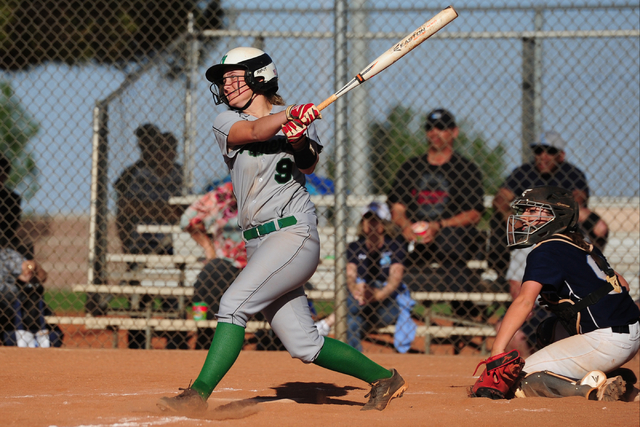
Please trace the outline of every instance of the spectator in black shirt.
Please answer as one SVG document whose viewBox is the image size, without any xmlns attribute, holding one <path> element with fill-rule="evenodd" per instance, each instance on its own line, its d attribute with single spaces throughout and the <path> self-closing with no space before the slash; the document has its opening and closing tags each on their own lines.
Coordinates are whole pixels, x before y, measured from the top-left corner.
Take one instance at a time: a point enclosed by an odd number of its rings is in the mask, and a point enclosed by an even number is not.
<svg viewBox="0 0 640 427">
<path fill-rule="evenodd" d="M 2 153 L 0 153 L 0 248 L 9 247 L 16 249 L 21 245 L 17 234 L 20 227 L 21 207 L 21 197 L 16 193 L 4 186 L 9 177 L 11 172 L 11 165 L 9 159 Z"/>
<path fill-rule="evenodd" d="M 482 175 L 478 166 L 455 151 L 453 145 L 460 132 L 452 113 L 443 109 L 435 109 L 428 114 L 425 128 L 429 149 L 424 155 L 407 160 L 397 172 L 392 190 L 388 197 L 393 220 L 403 231 L 404 237 L 415 246 L 409 255 L 408 271 L 404 279 L 413 291 L 471 291 L 473 285 L 467 263 L 479 249 L 477 243 L 479 233 L 475 227 L 482 217 L 484 192 L 482 185 Z M 434 262 L 439 266 L 434 272 L 429 268 Z"/>
<path fill-rule="evenodd" d="M 484 210 L 483 198 L 482 173 L 478 166 L 455 151 L 453 145 L 460 132 L 452 112 L 442 109 L 437 109 L 428 113 L 425 128 L 429 149 L 424 155 L 407 160 L 397 172 L 392 190 L 388 197 L 393 220 L 401 229 L 406 240 L 410 242 L 404 281 L 411 291 L 477 292 L 481 278 L 479 273 L 470 269 L 467 264 L 480 250 L 480 234 L 476 228 Z M 468 319 L 476 317 L 481 313 L 471 301 L 451 301 L 451 308 L 458 317 Z M 453 337 L 454 354 L 467 344 L 467 338 Z"/>
</svg>

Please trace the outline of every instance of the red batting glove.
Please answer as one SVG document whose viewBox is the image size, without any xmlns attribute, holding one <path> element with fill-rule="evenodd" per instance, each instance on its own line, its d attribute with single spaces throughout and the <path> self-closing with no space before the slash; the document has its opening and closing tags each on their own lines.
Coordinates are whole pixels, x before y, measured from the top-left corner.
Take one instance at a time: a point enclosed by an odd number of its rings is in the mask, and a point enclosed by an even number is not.
<svg viewBox="0 0 640 427">
<path fill-rule="evenodd" d="M 282 126 L 282 130 L 286 137 L 288 142 L 292 145 L 295 149 L 301 145 L 300 143 L 304 140 L 305 136 L 304 132 L 306 131 L 307 127 L 297 120 L 289 121 Z"/>
<path fill-rule="evenodd" d="M 286 112 L 287 119 L 290 121 L 298 119 L 303 125 L 307 126 L 315 120 L 321 118 L 320 112 L 314 104 L 305 104 L 301 105 L 294 105 L 287 107 Z"/>
</svg>

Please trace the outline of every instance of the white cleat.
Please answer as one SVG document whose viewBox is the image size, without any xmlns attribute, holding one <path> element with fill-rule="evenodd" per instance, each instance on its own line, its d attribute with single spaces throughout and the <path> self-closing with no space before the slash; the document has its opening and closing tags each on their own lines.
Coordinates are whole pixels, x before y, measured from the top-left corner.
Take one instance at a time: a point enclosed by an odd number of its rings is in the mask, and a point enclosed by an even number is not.
<svg viewBox="0 0 640 427">
<path fill-rule="evenodd" d="M 598 388 L 602 386 L 606 382 L 607 378 L 605 373 L 599 370 L 595 370 L 588 373 L 583 377 L 579 384 L 582 385 L 588 385 L 593 388 Z"/>
</svg>

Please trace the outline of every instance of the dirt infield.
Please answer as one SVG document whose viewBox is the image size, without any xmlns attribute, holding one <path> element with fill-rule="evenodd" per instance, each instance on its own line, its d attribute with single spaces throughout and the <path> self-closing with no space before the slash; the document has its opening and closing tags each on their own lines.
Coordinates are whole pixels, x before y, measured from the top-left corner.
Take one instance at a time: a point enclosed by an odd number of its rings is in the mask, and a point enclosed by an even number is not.
<svg viewBox="0 0 640 427">
<path fill-rule="evenodd" d="M 478 356 L 455 356 L 372 354 L 372 358 L 387 367 L 396 367 L 410 385 L 403 398 L 394 400 L 385 411 L 359 412 L 369 387 L 358 380 L 311 365 L 307 366 L 283 352 L 243 351 L 232 369 L 211 396 L 208 410 L 201 416 L 181 416 L 163 413 L 154 405 L 158 397 L 175 393 L 197 375 L 206 355 L 204 351 L 57 349 L 24 349 L 0 347 L 0 426 L 204 426 L 215 425 L 254 426 L 399 426 L 464 426 L 485 427 L 540 425 L 545 427 L 590 426 L 640 426 L 640 403 L 594 402 L 582 398 L 548 399 L 541 398 L 500 401 L 466 398 L 466 388 L 474 382 L 473 371 L 479 360 Z M 640 376 L 640 356 L 626 365 Z"/>
</svg>

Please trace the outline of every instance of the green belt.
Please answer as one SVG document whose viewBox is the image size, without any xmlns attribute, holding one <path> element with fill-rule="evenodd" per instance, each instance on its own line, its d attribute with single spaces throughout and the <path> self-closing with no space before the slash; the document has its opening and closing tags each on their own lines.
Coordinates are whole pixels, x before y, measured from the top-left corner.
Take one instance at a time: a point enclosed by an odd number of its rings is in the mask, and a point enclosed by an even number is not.
<svg viewBox="0 0 640 427">
<path fill-rule="evenodd" d="M 261 225 L 257 227 L 243 231 L 243 235 L 246 240 L 250 240 L 258 237 L 266 235 L 280 229 L 296 224 L 298 222 L 294 216 L 290 216 L 277 220 L 278 228 L 276 228 L 276 220 Z"/>
</svg>

